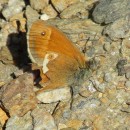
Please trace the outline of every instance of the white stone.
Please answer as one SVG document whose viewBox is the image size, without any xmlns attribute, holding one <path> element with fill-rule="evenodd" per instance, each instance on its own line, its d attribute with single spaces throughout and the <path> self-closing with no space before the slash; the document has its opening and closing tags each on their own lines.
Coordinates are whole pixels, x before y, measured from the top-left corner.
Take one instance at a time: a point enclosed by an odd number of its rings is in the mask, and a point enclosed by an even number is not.
<svg viewBox="0 0 130 130">
<path fill-rule="evenodd" d="M 50 103 L 59 101 L 64 100 L 69 100 L 71 97 L 70 88 L 68 87 L 63 87 L 65 88 L 60 88 L 48 91 L 46 91 L 37 95 L 37 99 L 42 102 L 45 103 Z"/>
<path fill-rule="evenodd" d="M 51 18 L 46 14 L 42 14 L 40 17 L 41 20 L 45 20 L 45 21 Z"/>
</svg>

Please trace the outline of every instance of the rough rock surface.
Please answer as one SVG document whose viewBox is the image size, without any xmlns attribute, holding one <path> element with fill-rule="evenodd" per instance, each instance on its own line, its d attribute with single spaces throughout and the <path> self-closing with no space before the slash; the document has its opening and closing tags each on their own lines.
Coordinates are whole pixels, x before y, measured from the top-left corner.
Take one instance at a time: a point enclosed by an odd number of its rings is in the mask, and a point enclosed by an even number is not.
<svg viewBox="0 0 130 130">
<path fill-rule="evenodd" d="M 30 4 L 32 8 L 38 11 L 41 11 L 42 10 L 48 5 L 49 1 L 50 0 L 30 0 Z"/>
<path fill-rule="evenodd" d="M 49 4 L 49 5 L 45 7 L 42 11 L 42 13 L 47 15 L 49 18 L 50 19 L 51 18 L 55 18 L 57 15 L 57 13 L 52 6 L 52 5 Z"/>
<path fill-rule="evenodd" d="M 105 28 L 103 33 L 107 35 L 113 40 L 118 40 L 120 38 L 126 38 L 130 36 L 130 15 L 125 17 L 124 17 L 117 20 L 113 23 L 110 24 Z"/>
<path fill-rule="evenodd" d="M 8 43 L 9 39 L 9 35 L 13 33 L 13 34 L 17 33 L 17 28 L 14 26 L 13 26 L 11 22 L 9 22 L 1 21 L 1 27 L 2 27 L 0 31 L 0 49 L 2 46 L 6 46 Z"/>
<path fill-rule="evenodd" d="M 64 10 L 66 8 L 72 4 L 76 3 L 77 2 L 79 1 L 77 0 L 51 0 L 51 1 L 53 5 L 56 9 L 59 13 L 60 12 Z"/>
<path fill-rule="evenodd" d="M 120 0 L 101 0 L 94 10 L 93 15 L 94 21 L 96 21 L 98 23 L 107 23 L 105 24 L 111 23 L 117 20 L 130 14 L 130 0 L 122 0 L 124 1 Z"/>
<path fill-rule="evenodd" d="M 31 74 L 28 74 L 26 73 L 20 76 L 16 79 L 9 83 L 3 86 L 0 91 L 0 98 L 1 102 L 4 107 L 12 117 L 12 115 L 17 115 L 22 116 L 30 110 L 34 109 L 36 107 L 37 101 L 36 96 L 35 98 L 35 93 L 33 91 L 33 78 Z"/>
<path fill-rule="evenodd" d="M 1 62 L 0 63 L 0 86 L 1 86 L 12 80 L 14 78 L 10 75 L 12 74 L 16 71 L 19 69 L 15 66 L 13 65 L 8 64 L 10 65 L 6 65 Z"/>
<path fill-rule="evenodd" d="M 3 127 L 5 123 L 8 119 L 8 117 L 6 113 L 0 108 L 0 123 Z"/>
<path fill-rule="evenodd" d="M 32 130 L 33 128 L 33 122 L 32 118 L 30 114 L 30 112 L 28 112 L 28 113 L 23 116 L 24 117 L 13 116 L 8 120 L 6 126 L 6 130 Z"/>
<path fill-rule="evenodd" d="M 52 116 L 49 112 L 47 112 L 42 109 L 37 108 L 33 110 L 31 114 L 31 115 L 33 118 L 33 122 L 35 122 L 34 125 L 34 130 L 43 130 L 41 129 L 45 130 L 43 129 L 48 130 L 57 130 L 57 129 L 56 125 Z"/>
<path fill-rule="evenodd" d="M 13 58 L 9 49 L 7 48 L 9 47 L 4 46 L 2 48 L 1 46 L 0 53 L 0 60 L 5 64 L 13 64 Z"/>
<path fill-rule="evenodd" d="M 3 16 L 8 20 L 10 17 L 20 12 L 22 12 L 22 10 L 25 6 L 25 4 L 23 0 L 18 1 L 16 0 L 9 0 L 8 3 L 7 7 L 6 5 L 5 7 L 2 11 Z"/>
<path fill-rule="evenodd" d="M 91 0 L 93 1 L 80 2 L 76 2 L 76 3 L 71 5 L 67 8 L 63 10 L 63 11 L 60 15 L 61 18 L 72 18 L 76 16 L 81 17 L 83 18 L 83 14 L 86 19 L 88 16 L 88 12 L 87 11 L 92 8 L 89 7 L 93 5 L 91 4 L 96 1 Z M 85 16 L 86 14 L 86 18 Z"/>
<path fill-rule="evenodd" d="M 8 3 L 8 0 L 1 0 L 0 5 L 0 12 L 4 7 L 4 5 Z"/>
<path fill-rule="evenodd" d="M 46 91 L 37 95 L 37 99 L 42 102 L 45 103 L 50 103 L 57 102 L 61 100 L 70 100 L 71 97 L 70 88 L 66 87 L 62 88 L 49 91 Z"/>
<path fill-rule="evenodd" d="M 31 23 L 35 21 L 39 18 L 39 16 L 38 12 L 33 9 L 32 7 L 28 6 L 26 8 L 26 13 L 25 14 L 27 18 L 28 22 L 28 26 L 30 26 Z"/>
<path fill-rule="evenodd" d="M 125 38 L 130 36 L 130 29 L 129 31 L 130 25 L 130 0 L 124 0 L 122 3 L 122 0 L 101 0 L 103 1 L 99 1 L 99 3 L 95 8 L 93 12 L 93 17 L 95 22 L 103 24 L 107 24 L 109 25 L 104 28 L 104 34 L 108 35 L 112 40 L 116 40 L 120 38 Z"/>
</svg>

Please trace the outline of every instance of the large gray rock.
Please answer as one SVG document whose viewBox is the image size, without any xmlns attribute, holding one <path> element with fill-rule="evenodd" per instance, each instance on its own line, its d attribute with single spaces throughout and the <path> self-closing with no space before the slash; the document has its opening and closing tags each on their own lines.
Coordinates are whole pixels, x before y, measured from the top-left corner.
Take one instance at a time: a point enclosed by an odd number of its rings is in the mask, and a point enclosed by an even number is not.
<svg viewBox="0 0 130 130">
<path fill-rule="evenodd" d="M 24 117 L 13 116 L 10 118 L 9 119 L 7 122 L 6 126 L 6 130 L 32 130 L 33 128 L 33 122 L 32 118 L 30 114 L 30 112 L 28 112 L 28 113 L 23 116 Z"/>
<path fill-rule="evenodd" d="M 103 33 L 108 35 L 112 40 L 117 40 L 121 38 L 126 38 L 130 36 L 130 15 L 125 17 L 124 17 L 117 20 L 113 23 L 109 24 L 104 30 Z"/>
<path fill-rule="evenodd" d="M 111 23 L 117 20 L 118 19 L 130 14 L 130 0 L 100 0 L 100 2 L 96 7 L 93 12 L 93 17 L 95 22 L 100 23 L 107 23 L 105 24 Z"/>
</svg>

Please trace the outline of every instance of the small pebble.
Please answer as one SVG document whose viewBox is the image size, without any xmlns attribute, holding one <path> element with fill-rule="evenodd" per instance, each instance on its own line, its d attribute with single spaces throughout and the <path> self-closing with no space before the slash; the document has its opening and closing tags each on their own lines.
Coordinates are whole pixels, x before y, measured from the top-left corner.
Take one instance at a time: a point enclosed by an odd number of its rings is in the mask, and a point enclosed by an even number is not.
<svg viewBox="0 0 130 130">
<path fill-rule="evenodd" d="M 129 70 L 126 74 L 126 78 L 130 79 L 130 72 Z"/>
<path fill-rule="evenodd" d="M 48 20 L 50 17 L 46 14 L 42 14 L 40 17 L 41 20 Z"/>
<path fill-rule="evenodd" d="M 101 85 L 96 86 L 96 89 L 100 92 L 104 93 L 106 88 L 106 84 L 104 83 L 99 84 Z"/>
<path fill-rule="evenodd" d="M 105 42 L 104 47 L 105 52 L 106 51 L 110 51 L 111 47 L 111 46 L 110 42 Z"/>
<path fill-rule="evenodd" d="M 104 78 L 104 79 L 106 82 L 110 82 L 112 79 L 112 75 L 109 73 L 105 73 Z"/>
<path fill-rule="evenodd" d="M 129 80 L 127 81 L 126 81 L 125 85 L 128 89 L 130 86 L 130 80 Z"/>
<path fill-rule="evenodd" d="M 96 92 L 97 91 L 94 87 L 93 83 L 91 81 L 90 84 L 87 86 L 89 91 L 92 93 Z"/>
</svg>

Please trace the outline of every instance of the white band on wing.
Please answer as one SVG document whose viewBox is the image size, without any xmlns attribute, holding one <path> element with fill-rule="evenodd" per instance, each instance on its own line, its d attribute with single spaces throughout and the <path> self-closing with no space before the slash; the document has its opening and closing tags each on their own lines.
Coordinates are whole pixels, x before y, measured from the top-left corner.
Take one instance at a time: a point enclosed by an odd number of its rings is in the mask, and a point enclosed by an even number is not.
<svg viewBox="0 0 130 130">
<path fill-rule="evenodd" d="M 53 52 L 48 52 L 45 56 L 43 62 L 43 68 L 42 69 L 44 74 L 48 71 L 49 71 L 48 67 L 47 66 L 48 63 L 58 57 L 58 54 Z"/>
</svg>

